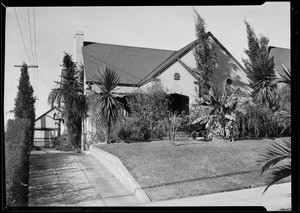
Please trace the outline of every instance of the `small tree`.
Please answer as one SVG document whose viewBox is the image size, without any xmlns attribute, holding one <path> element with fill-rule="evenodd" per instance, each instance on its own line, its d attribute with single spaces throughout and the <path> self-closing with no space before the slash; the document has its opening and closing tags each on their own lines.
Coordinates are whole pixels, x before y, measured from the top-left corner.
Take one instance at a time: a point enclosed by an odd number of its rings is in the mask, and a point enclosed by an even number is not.
<svg viewBox="0 0 300 213">
<path fill-rule="evenodd" d="M 269 57 L 268 49 L 268 45 L 269 39 L 265 37 L 261 37 L 259 40 L 256 36 L 253 29 L 248 22 L 245 21 L 246 26 L 247 30 L 248 48 L 245 52 L 249 59 L 243 59 L 244 64 L 246 68 L 246 74 L 250 82 L 250 86 L 253 90 L 252 95 L 254 101 L 260 104 L 268 103 L 270 108 L 272 107 L 273 96 L 273 92 L 276 87 L 275 80 L 276 75 L 274 69 L 274 59 Z"/>
<path fill-rule="evenodd" d="M 212 88 L 211 80 L 213 75 L 213 71 L 216 69 L 217 61 L 217 56 L 215 52 L 214 51 L 214 47 L 210 40 L 210 39 L 206 32 L 206 24 L 204 20 L 199 14 L 196 10 L 194 10 L 195 16 L 195 24 L 196 36 L 199 41 L 199 42 L 194 51 L 194 55 L 196 62 L 197 69 L 196 72 L 197 72 L 200 79 L 199 80 L 199 89 L 200 97 L 205 99 L 205 95 L 208 95 L 210 89 L 215 89 L 216 88 Z"/>
<path fill-rule="evenodd" d="M 35 115 L 35 105 L 36 99 L 33 95 L 34 92 L 32 86 L 31 86 L 29 77 L 28 72 L 28 68 L 27 66 L 24 62 L 21 68 L 21 76 L 20 76 L 18 89 L 17 96 L 15 99 L 15 105 L 14 110 L 15 118 L 25 118 L 29 119 L 30 123 L 30 130 L 29 145 L 32 149 L 33 145 L 34 135 Z"/>
<path fill-rule="evenodd" d="M 168 117 L 165 118 L 166 122 L 166 126 L 168 131 L 168 135 L 171 145 L 176 146 L 177 136 L 178 131 L 183 122 L 183 121 L 185 117 L 185 113 L 183 111 L 182 113 L 178 115 L 178 113 L 176 110 L 174 113 L 170 112 L 168 113 Z"/>
<path fill-rule="evenodd" d="M 90 107 L 93 111 L 93 115 L 94 115 L 96 120 L 100 122 L 106 129 L 106 137 L 105 142 L 110 144 L 111 133 L 112 127 L 117 121 L 119 115 L 119 111 L 121 108 L 121 104 L 113 93 L 117 86 L 120 81 L 119 76 L 114 71 L 107 67 L 106 66 L 104 71 L 100 72 L 99 76 L 94 76 L 98 84 L 96 84 L 100 91 L 99 93 L 97 92 L 92 93 L 88 96 Z"/>
<path fill-rule="evenodd" d="M 57 87 L 52 90 L 48 97 L 48 103 L 53 107 L 55 103 L 62 105 L 63 109 L 63 114 L 66 120 L 67 131 L 68 143 L 72 144 L 73 148 L 80 148 L 81 134 L 81 119 L 86 115 L 87 109 L 87 104 L 86 97 L 83 93 L 83 82 L 80 82 L 80 71 L 76 69 L 75 63 L 74 63 L 70 54 L 64 53 L 62 69 L 63 74 L 61 82 L 57 82 Z"/>
</svg>

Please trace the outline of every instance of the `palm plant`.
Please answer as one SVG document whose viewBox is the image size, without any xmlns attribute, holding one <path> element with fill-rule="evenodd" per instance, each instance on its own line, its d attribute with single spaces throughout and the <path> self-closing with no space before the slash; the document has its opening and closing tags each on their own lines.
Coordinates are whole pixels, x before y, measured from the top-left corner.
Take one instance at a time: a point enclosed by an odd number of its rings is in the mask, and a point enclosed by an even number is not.
<svg viewBox="0 0 300 213">
<path fill-rule="evenodd" d="M 250 86 L 253 90 L 252 95 L 254 101 L 260 104 L 264 104 L 266 101 L 270 105 L 273 98 L 273 92 L 277 85 L 273 83 L 276 76 L 274 69 L 274 59 L 269 57 L 268 46 L 269 39 L 263 36 L 258 39 L 253 29 L 247 21 L 245 21 L 247 32 L 248 44 L 248 48 L 245 52 L 249 59 L 243 59 L 244 64 L 246 69 L 246 74 L 250 82 Z"/>
<path fill-rule="evenodd" d="M 99 88 L 99 92 L 95 92 L 91 93 L 88 97 L 91 110 L 92 110 L 96 120 L 100 122 L 106 129 L 106 137 L 105 142 L 110 143 L 111 134 L 111 130 L 112 126 L 116 123 L 119 116 L 119 110 L 121 107 L 121 103 L 119 102 L 114 94 L 114 91 L 120 81 L 119 77 L 114 71 L 107 67 L 105 67 L 104 71 L 100 72 L 99 76 L 95 76 L 96 81 L 98 82 L 97 87 Z"/>
<path fill-rule="evenodd" d="M 269 147 L 262 153 L 261 152 L 260 157 L 257 161 L 258 164 L 261 164 L 261 175 L 271 168 L 272 168 L 271 174 L 269 178 L 268 179 L 268 184 L 264 190 L 264 192 L 266 192 L 268 188 L 280 180 L 287 177 L 291 175 L 291 142 L 290 138 L 285 138 L 287 139 L 282 139 L 276 142 Z M 281 165 L 277 167 L 273 167 L 278 164 L 282 164 Z"/>
<path fill-rule="evenodd" d="M 63 115 L 66 119 L 67 133 L 68 141 L 72 144 L 74 148 L 80 148 L 81 132 L 81 122 L 82 118 L 86 115 L 87 109 L 87 103 L 86 98 L 83 92 L 83 82 L 80 82 L 77 76 L 83 70 L 77 70 L 75 65 L 70 54 L 65 53 L 63 60 L 63 69 L 62 82 L 57 82 L 57 87 L 52 90 L 48 97 L 48 103 L 53 107 L 56 102 L 60 107 L 62 104 Z"/>
<path fill-rule="evenodd" d="M 271 175 L 268 180 L 268 184 L 264 191 L 265 192 L 269 187 L 277 182 L 282 179 L 287 177 L 291 175 L 291 139 L 287 138 L 273 144 L 262 153 L 260 153 L 260 157 L 257 163 L 261 165 L 261 175 L 267 171 L 268 169 L 272 168 Z M 279 123 L 284 127 L 290 127 L 291 112 L 290 109 L 290 100 L 282 105 L 281 105 L 279 109 L 275 114 L 279 119 Z M 291 84 L 291 74 L 289 70 L 284 67 L 285 76 L 281 75 L 281 78 L 277 79 L 277 82 L 283 83 L 290 88 Z M 283 164 L 278 167 L 274 168 L 273 166 L 279 163 Z"/>
<path fill-rule="evenodd" d="M 252 72 L 250 80 L 251 80 L 253 87 L 253 93 L 252 91 L 253 99 L 254 101 L 260 103 L 264 104 L 266 102 L 270 103 L 273 99 L 273 92 L 276 87 L 276 85 L 274 82 L 276 76 L 274 70 L 274 62 L 272 58 L 269 58 L 269 56 L 268 52 L 264 50 L 260 50 L 254 60 L 252 66 Z"/>
</svg>

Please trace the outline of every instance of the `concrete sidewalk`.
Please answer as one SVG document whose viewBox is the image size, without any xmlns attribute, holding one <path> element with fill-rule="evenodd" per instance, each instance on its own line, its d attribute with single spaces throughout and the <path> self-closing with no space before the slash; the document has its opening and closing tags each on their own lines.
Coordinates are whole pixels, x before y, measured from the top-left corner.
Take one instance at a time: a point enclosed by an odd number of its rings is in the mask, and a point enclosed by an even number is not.
<svg viewBox="0 0 300 213">
<path fill-rule="evenodd" d="M 64 152 L 48 149 L 43 149 L 39 151 L 32 151 L 30 159 L 29 190 L 29 206 L 134 206 L 143 203 L 132 193 L 101 164 L 93 156 L 80 153 L 68 152 Z"/>
<path fill-rule="evenodd" d="M 263 195 L 262 193 L 265 187 L 261 187 L 241 190 L 200 196 L 171 200 L 155 202 L 147 203 L 141 206 L 261 206 L 265 207 L 269 211 L 276 211 L 284 209 L 291 209 L 291 183 L 284 183 L 282 184 L 278 184 L 271 186 Z"/>
<path fill-rule="evenodd" d="M 29 206 L 263 206 L 269 211 L 274 211 L 291 208 L 291 183 L 278 184 L 271 187 L 263 194 L 264 187 L 240 190 L 186 198 L 148 203 L 143 203 L 131 192 L 115 177 L 95 158 L 91 155 L 71 152 L 63 152 L 50 149 L 43 149 L 39 151 L 32 151 L 30 159 L 29 190 Z"/>
</svg>

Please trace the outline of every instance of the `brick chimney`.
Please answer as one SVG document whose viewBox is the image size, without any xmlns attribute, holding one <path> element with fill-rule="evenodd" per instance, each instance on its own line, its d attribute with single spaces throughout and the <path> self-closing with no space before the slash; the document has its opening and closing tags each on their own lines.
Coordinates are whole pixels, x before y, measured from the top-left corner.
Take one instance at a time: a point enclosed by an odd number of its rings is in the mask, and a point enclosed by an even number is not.
<svg viewBox="0 0 300 213">
<path fill-rule="evenodd" d="M 82 31 L 77 31 L 75 34 L 74 39 L 75 37 L 75 61 L 77 64 L 77 68 L 79 68 L 80 64 L 83 64 L 83 57 L 82 52 L 83 42 L 84 32 Z"/>
</svg>

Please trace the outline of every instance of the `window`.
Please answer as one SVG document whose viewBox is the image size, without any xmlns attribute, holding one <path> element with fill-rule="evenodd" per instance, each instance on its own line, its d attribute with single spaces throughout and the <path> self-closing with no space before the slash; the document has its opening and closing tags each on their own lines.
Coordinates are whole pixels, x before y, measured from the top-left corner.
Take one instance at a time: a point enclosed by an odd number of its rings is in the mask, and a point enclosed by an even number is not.
<svg viewBox="0 0 300 213">
<path fill-rule="evenodd" d="M 180 80 L 180 74 L 178 73 L 174 73 L 174 80 Z"/>
</svg>

